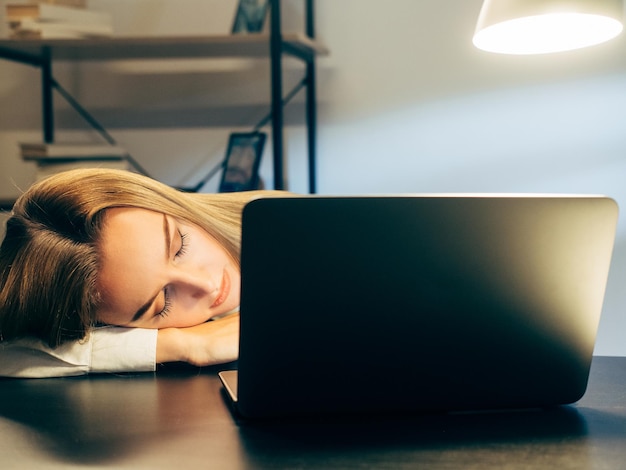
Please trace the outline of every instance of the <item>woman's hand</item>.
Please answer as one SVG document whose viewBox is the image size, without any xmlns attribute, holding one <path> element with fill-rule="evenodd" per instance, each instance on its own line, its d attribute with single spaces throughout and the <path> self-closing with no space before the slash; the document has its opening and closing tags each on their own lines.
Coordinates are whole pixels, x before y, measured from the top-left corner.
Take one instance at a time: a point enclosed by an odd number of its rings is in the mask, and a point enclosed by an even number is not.
<svg viewBox="0 0 626 470">
<path fill-rule="evenodd" d="M 158 331 L 156 363 L 183 361 L 197 366 L 205 366 L 229 362 L 236 360 L 238 356 L 239 338 L 239 314 L 235 313 L 217 320 L 207 322 L 196 326 L 184 328 L 167 328 Z"/>
</svg>

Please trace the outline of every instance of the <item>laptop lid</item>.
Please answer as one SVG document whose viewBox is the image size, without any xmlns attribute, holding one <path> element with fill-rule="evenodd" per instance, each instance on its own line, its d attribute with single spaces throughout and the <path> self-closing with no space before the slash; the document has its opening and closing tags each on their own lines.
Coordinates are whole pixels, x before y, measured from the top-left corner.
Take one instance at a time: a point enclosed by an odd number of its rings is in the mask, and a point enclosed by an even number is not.
<svg viewBox="0 0 626 470">
<path fill-rule="evenodd" d="M 617 220 L 617 204 L 606 197 L 540 196 L 456 196 L 340 197 L 261 198 L 247 205 L 243 213 L 241 321 L 237 410 L 246 417 L 267 417 L 300 414 L 459 410 L 547 406 L 577 401 L 585 391 L 611 258 Z"/>
</svg>

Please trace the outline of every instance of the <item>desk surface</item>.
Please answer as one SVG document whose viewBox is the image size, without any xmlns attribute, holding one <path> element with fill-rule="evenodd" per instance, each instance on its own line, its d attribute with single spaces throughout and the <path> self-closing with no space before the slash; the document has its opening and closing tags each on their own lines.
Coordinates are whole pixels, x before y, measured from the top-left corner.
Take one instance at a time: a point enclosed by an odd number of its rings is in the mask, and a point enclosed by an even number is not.
<svg viewBox="0 0 626 470">
<path fill-rule="evenodd" d="M 3 468 L 184 468 L 246 469 L 251 468 L 435 468 L 488 468 L 605 469 L 625 468 L 626 462 L 626 358 L 595 357 L 588 392 L 578 404 L 550 410 L 503 413 L 391 417 L 255 424 L 235 421 L 225 403 L 215 370 L 184 369 L 150 374 L 33 380 L 0 379 L 0 454 Z"/>
</svg>

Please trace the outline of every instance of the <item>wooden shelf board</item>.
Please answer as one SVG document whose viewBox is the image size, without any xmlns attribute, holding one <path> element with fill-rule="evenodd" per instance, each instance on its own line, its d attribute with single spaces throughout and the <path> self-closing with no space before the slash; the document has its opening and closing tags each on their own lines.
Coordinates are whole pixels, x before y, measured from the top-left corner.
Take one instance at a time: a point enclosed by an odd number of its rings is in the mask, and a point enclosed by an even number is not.
<svg viewBox="0 0 626 470">
<path fill-rule="evenodd" d="M 91 39 L 70 39 L 28 40 L 0 39 L 0 57 L 16 53 L 40 58 L 45 48 L 49 48 L 52 61 L 94 61 L 140 59 L 204 58 L 217 57 L 267 57 L 269 53 L 269 34 L 250 34 L 246 35 L 147 37 L 118 37 Z M 328 55 L 328 49 L 303 34 L 283 34 L 283 41 L 292 48 L 308 54 L 321 55 Z"/>
</svg>

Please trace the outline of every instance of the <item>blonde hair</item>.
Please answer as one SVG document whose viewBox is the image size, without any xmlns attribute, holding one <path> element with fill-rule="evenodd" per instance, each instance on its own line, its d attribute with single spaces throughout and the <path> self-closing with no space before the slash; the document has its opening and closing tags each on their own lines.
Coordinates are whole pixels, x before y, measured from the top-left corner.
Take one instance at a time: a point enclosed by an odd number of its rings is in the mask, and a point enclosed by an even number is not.
<svg viewBox="0 0 626 470">
<path fill-rule="evenodd" d="M 67 341 L 83 339 L 95 323 L 99 297 L 96 287 L 96 278 L 99 266 L 98 245 L 105 210 L 114 207 L 136 207 L 160 212 L 199 226 L 216 239 L 238 263 L 240 248 L 241 214 L 244 205 L 252 199 L 269 193 L 264 191 L 217 194 L 195 194 L 181 192 L 149 178 L 125 171 L 94 169 L 86 169 L 60 173 L 35 184 L 19 197 L 7 222 L 5 239 L 0 247 L 0 341 L 25 336 L 33 336 L 41 339 L 53 348 Z"/>
</svg>

